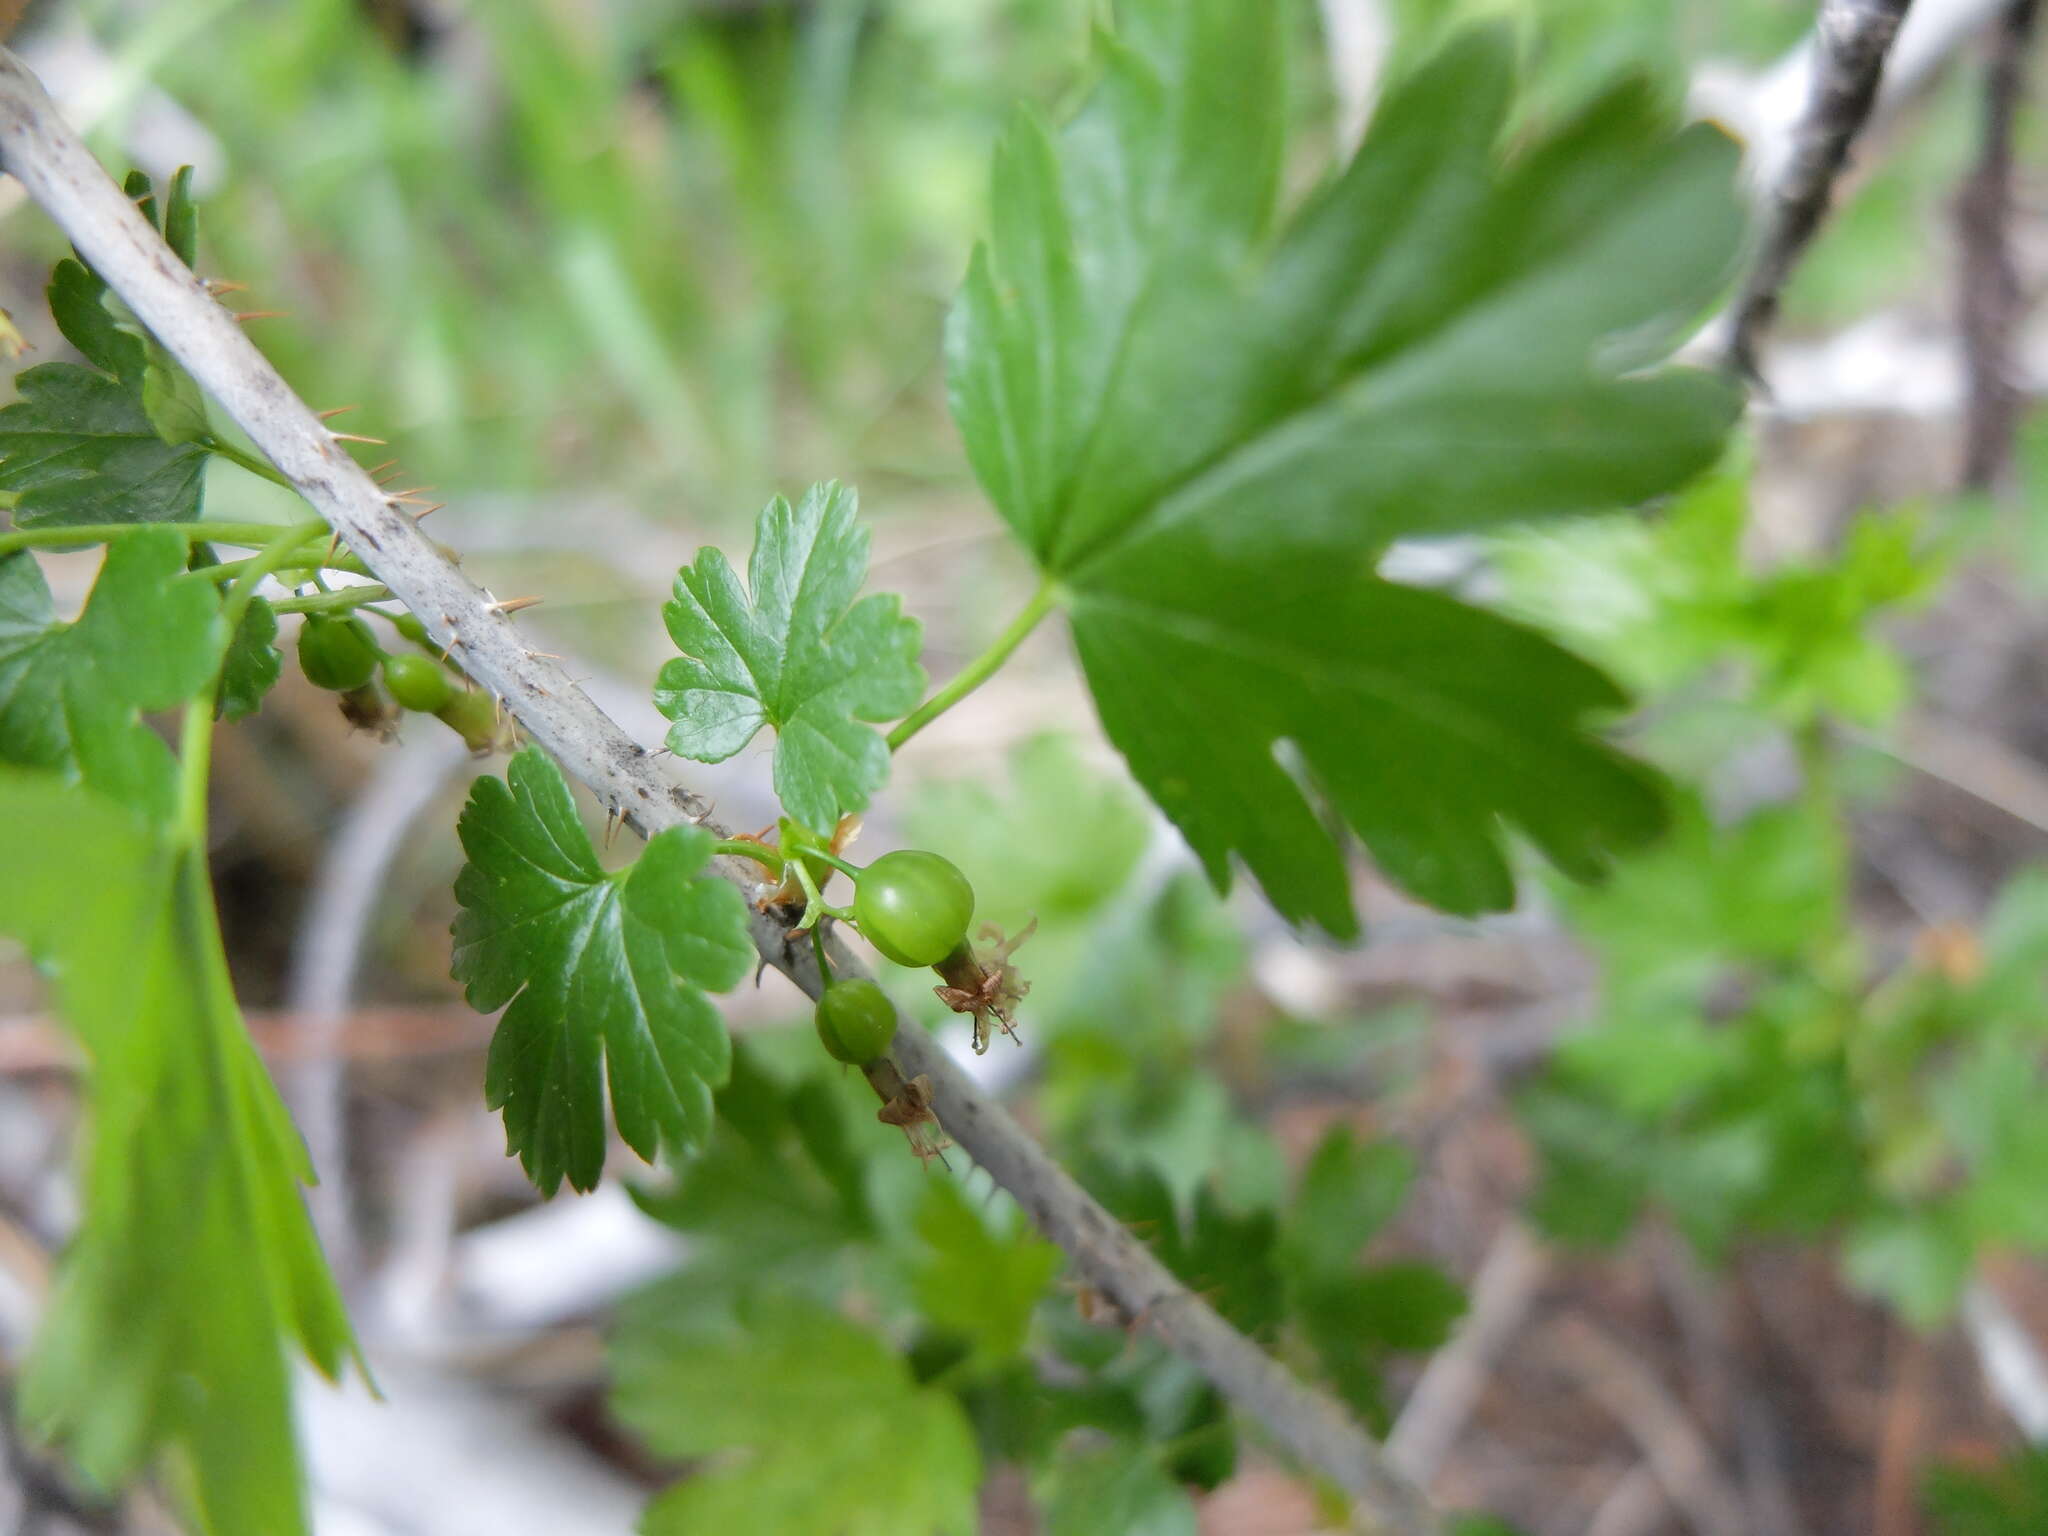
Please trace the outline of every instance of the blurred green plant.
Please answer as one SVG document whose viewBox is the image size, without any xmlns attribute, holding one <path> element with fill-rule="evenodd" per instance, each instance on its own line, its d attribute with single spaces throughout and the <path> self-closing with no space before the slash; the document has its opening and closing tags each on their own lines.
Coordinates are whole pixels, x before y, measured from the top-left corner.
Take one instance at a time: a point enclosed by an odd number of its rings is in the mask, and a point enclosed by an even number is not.
<svg viewBox="0 0 2048 1536">
<path fill-rule="evenodd" d="M 1978 931 L 1930 929 L 1913 955 L 1887 960 L 1869 954 L 1852 915 L 1844 761 L 1858 754 L 1839 726 L 1889 727 L 1914 691 L 1909 672 L 1883 634 L 1883 621 L 1930 598 L 1979 524 L 1970 518 L 1863 514 L 1829 553 L 1764 566 L 1745 556 L 1746 476 L 1732 468 L 1690 492 L 1654 523 L 1597 523 L 1510 539 L 1501 557 L 1511 606 L 1542 618 L 1647 690 L 1648 736 L 1697 774 L 1775 738 L 1797 766 L 1795 786 L 1734 814 L 1689 799 L 1668 842 L 1625 864 L 1602 890 L 1559 890 L 1573 927 L 1603 963 L 1598 1010 L 1519 1096 L 1519 1109 L 1544 1158 L 1533 1214 L 1557 1236 L 1612 1242 L 1648 1207 L 1666 1214 L 1709 1256 L 1764 1232 L 1839 1237 L 1847 1278 L 1924 1327 L 1949 1316 L 1981 1250 L 2048 1247 L 2036 1196 L 2048 1167 L 2048 1139 L 2023 1109 L 2044 1086 L 2048 878 L 2029 872 L 2009 883 Z"/>
<path fill-rule="evenodd" d="M 1929 1474 L 1923 1490 L 1923 1503 L 1941 1536 L 2030 1536 L 2048 1527 L 2048 1450 L 2024 1449 L 2012 1453 L 2002 1462 L 1988 1470 L 1943 1465 Z"/>
</svg>

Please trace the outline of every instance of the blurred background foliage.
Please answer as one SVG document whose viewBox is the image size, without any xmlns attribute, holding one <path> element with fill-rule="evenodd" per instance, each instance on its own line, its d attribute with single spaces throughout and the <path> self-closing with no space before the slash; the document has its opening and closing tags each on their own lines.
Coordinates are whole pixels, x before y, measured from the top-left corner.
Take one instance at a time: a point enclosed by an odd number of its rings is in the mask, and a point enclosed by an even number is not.
<svg viewBox="0 0 2048 1536">
<path fill-rule="evenodd" d="M 881 514 L 901 497 L 960 495 L 969 483 L 943 414 L 938 342 L 945 309 L 985 212 L 985 171 L 993 136 L 1018 99 L 1051 107 L 1079 92 L 1092 0 L 382 0 L 150 4 L 87 0 L 43 13 L 49 32 L 85 29 L 105 56 L 94 145 L 163 177 L 184 158 L 199 165 L 213 271 L 251 284 L 248 307 L 290 311 L 257 334 L 309 398 L 363 404 L 358 430 L 404 442 L 408 464 L 445 489 L 507 496 L 504 514 L 544 529 L 548 514 L 527 502 L 603 491 L 656 518 L 726 529 L 780 486 L 835 476 L 860 482 Z M 1648 69 L 1681 91 L 1689 62 L 1705 56 L 1759 65 L 1798 39 L 1807 8 L 1780 0 L 1724 5 L 1606 0 L 1412 0 L 1392 7 L 1398 63 L 1474 17 L 1503 14 L 1519 22 L 1533 78 L 1528 110 L 1551 111 L 1622 68 Z M 1803 277 L 1802 301 L 1823 315 L 1856 308 L 1883 282 L 1911 282 L 1913 235 L 1963 149 L 1967 117 L 1959 101 L 1944 135 L 1915 134 L 1929 153 L 1887 161 L 1883 179 Z M 1298 33 L 1299 112 L 1313 124 L 1331 121 L 1321 33 L 1305 4 Z M 1303 179 L 1328 162 L 1328 133 L 1304 138 Z"/>
</svg>

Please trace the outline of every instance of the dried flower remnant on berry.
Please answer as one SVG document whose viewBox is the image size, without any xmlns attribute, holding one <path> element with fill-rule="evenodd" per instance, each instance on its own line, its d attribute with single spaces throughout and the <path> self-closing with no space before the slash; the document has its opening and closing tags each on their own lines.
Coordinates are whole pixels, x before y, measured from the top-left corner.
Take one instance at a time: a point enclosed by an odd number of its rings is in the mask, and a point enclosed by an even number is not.
<svg viewBox="0 0 2048 1536">
<path fill-rule="evenodd" d="M 935 967 L 948 984 L 933 988 L 935 995 L 953 1011 L 972 1015 L 974 1023 L 973 1050 L 985 1055 L 996 1028 L 1021 1046 L 1014 1022 L 1014 1010 L 1028 992 L 1031 984 L 1021 978 L 1009 957 L 1034 934 L 1038 922 L 1034 916 L 1014 938 L 1005 939 L 997 924 L 984 924 L 979 933 L 982 945 L 963 945 Z"/>
</svg>

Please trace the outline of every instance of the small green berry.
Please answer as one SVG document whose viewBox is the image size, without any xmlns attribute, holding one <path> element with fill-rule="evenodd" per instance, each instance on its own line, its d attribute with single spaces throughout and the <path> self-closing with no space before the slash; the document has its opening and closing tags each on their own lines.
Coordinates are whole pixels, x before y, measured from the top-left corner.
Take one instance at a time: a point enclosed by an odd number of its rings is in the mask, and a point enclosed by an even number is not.
<svg viewBox="0 0 2048 1536">
<path fill-rule="evenodd" d="M 827 1052 L 837 1060 L 863 1067 L 885 1054 L 893 1038 L 896 1020 L 893 1006 L 877 984 L 861 977 L 832 982 L 818 1001 L 815 1016 L 816 1031 Z"/>
<path fill-rule="evenodd" d="M 454 688 L 445 669 L 422 655 L 398 655 L 387 658 L 384 664 L 384 682 L 393 699 L 405 709 L 417 712 L 434 712 L 444 707 L 453 695 Z"/>
</svg>

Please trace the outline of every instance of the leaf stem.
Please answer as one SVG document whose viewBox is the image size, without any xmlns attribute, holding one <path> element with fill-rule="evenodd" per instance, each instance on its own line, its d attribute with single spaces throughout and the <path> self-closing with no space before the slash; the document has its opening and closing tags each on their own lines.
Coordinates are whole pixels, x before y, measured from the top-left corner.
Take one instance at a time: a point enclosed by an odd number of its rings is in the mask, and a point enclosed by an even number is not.
<svg viewBox="0 0 2048 1536">
<path fill-rule="evenodd" d="M 806 848 L 803 856 L 816 858 L 842 873 L 857 883 L 863 872 L 861 868 L 822 848 Z"/>
<path fill-rule="evenodd" d="M 761 864 L 778 875 L 783 871 L 786 861 L 779 852 L 751 839 L 737 838 L 720 839 L 714 846 L 714 854 L 747 858 Z"/>
<path fill-rule="evenodd" d="M 207 841 L 207 793 L 210 776 L 211 743 L 219 681 L 218 675 L 185 703 L 179 744 L 180 772 L 175 837 L 194 856 L 202 855 Z M 221 614 L 225 632 L 231 642 L 259 586 L 269 571 L 284 565 L 311 538 L 328 530 L 325 521 L 314 519 L 283 528 L 260 552 L 249 561 L 222 602 Z"/>
<path fill-rule="evenodd" d="M 352 556 L 345 553 L 336 555 L 330 562 L 326 557 L 329 532 L 323 524 L 320 536 L 293 553 L 305 557 L 285 560 L 272 570 L 287 570 L 302 567 L 313 573 L 313 581 L 320 583 L 319 571 L 336 570 L 357 574 L 368 574 Z M 225 583 L 238 577 L 253 562 L 252 558 L 223 563 L 188 573 L 191 577 Z"/>
<path fill-rule="evenodd" d="M 177 843 L 196 853 L 204 850 L 207 839 L 207 792 L 210 776 L 210 753 L 215 706 L 213 682 L 185 703 L 179 741 L 180 772 L 178 802 L 174 833 Z"/>
<path fill-rule="evenodd" d="M 143 522 L 50 526 L 0 531 L 0 558 L 22 548 L 75 547 L 111 542 L 144 529 L 170 529 L 185 538 L 188 543 L 217 543 L 253 548 L 265 545 L 287 525 L 277 523 L 200 521 L 188 523 Z M 319 525 L 322 535 L 328 530 L 324 522 Z"/>
<path fill-rule="evenodd" d="M 1054 607 L 1058 593 L 1052 577 L 1045 577 L 1029 602 L 994 642 L 890 732 L 886 741 L 893 752 L 991 677 Z"/>
<path fill-rule="evenodd" d="M 245 470 L 297 494 L 297 488 L 292 481 L 268 462 L 245 452 L 225 440 L 211 437 L 205 439 L 205 445 L 209 450 Z"/>
<path fill-rule="evenodd" d="M 340 588 L 311 595 L 278 600 L 272 605 L 276 612 L 302 614 L 344 612 L 372 603 L 389 600 L 393 595 L 388 587 L 378 584 L 366 584 Z"/>
<path fill-rule="evenodd" d="M 238 563 L 241 569 L 223 602 L 222 614 L 229 636 L 234 634 L 263 580 L 274 571 L 296 563 L 292 558 L 311 540 L 329 532 L 324 520 L 312 519 L 289 526 L 250 559 Z M 384 589 L 365 587 L 348 591 L 376 592 Z M 314 599 L 286 600 L 303 603 Z"/>
</svg>

